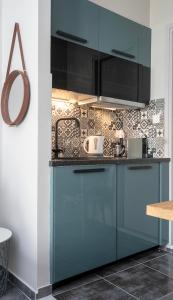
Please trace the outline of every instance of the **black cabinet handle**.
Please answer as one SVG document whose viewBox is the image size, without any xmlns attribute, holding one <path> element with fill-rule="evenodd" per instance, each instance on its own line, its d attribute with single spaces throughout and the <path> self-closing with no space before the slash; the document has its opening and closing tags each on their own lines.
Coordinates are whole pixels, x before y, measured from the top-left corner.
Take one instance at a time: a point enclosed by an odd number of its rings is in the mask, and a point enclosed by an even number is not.
<svg viewBox="0 0 173 300">
<path fill-rule="evenodd" d="M 78 169 L 73 171 L 73 173 L 77 174 L 81 174 L 84 173 L 82 174 L 89 173 L 98 173 L 105 172 L 105 168 L 100 168 L 96 169 Z"/>
<path fill-rule="evenodd" d="M 56 34 L 62 37 L 70 39 L 70 40 L 84 44 L 88 43 L 87 42 L 87 40 L 71 34 L 58 30 L 57 32 L 56 30 Z"/>
<path fill-rule="evenodd" d="M 152 169 L 152 166 L 148 165 L 149 166 L 144 165 L 146 166 L 132 166 L 127 168 L 130 170 L 145 170 Z"/>
<path fill-rule="evenodd" d="M 135 56 L 131 54 L 118 50 L 114 49 L 112 49 L 112 53 L 126 57 L 126 58 L 135 59 Z"/>
</svg>

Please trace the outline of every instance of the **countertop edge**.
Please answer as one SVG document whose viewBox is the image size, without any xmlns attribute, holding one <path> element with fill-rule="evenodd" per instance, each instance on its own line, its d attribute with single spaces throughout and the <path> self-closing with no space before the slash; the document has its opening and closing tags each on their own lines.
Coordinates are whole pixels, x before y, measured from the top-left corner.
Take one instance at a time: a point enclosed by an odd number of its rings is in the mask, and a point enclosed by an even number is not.
<svg viewBox="0 0 173 300">
<path fill-rule="evenodd" d="M 49 162 L 49 166 L 51 167 L 64 166 L 83 165 L 90 165 L 113 164 L 117 165 L 122 164 L 143 164 L 165 162 L 170 162 L 170 158 L 149 158 L 137 159 L 139 158 L 133 159 L 112 159 L 114 158 L 107 159 L 109 158 L 103 159 L 87 159 L 87 157 L 85 161 L 85 159 L 80 160 L 80 157 L 79 160 L 68 159 L 66 160 L 61 159 L 57 160 L 50 160 Z"/>
</svg>

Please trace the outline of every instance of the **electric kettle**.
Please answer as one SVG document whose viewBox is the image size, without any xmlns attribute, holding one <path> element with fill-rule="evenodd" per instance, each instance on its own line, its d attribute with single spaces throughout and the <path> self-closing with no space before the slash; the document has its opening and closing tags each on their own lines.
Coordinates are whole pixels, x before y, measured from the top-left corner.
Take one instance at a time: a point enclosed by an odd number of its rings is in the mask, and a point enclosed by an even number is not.
<svg viewBox="0 0 173 300">
<path fill-rule="evenodd" d="M 103 155 L 104 136 L 100 136 L 94 135 L 96 136 L 91 136 L 87 137 L 84 141 L 83 147 L 85 151 L 88 155 L 95 156 Z"/>
</svg>

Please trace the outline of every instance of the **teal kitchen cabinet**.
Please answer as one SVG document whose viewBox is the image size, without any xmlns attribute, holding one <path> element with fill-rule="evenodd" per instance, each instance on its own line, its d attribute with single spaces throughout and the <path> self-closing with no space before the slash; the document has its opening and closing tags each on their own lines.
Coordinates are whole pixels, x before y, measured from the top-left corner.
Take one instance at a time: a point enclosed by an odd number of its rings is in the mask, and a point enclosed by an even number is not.
<svg viewBox="0 0 173 300">
<path fill-rule="evenodd" d="M 160 165 L 160 202 L 169 200 L 169 163 L 166 162 L 162 162 Z M 161 246 L 165 246 L 168 243 L 169 239 L 169 222 L 165 220 L 160 220 L 160 222 L 159 243 Z"/>
<path fill-rule="evenodd" d="M 99 7 L 87 0 L 52 0 L 51 3 L 52 3 L 51 30 L 52 35 L 70 41 L 80 44 L 82 44 L 87 47 L 98 50 L 98 19 Z"/>
<path fill-rule="evenodd" d="M 99 12 L 99 49 L 100 51 L 114 56 L 118 56 L 127 60 L 130 60 L 146 66 L 150 68 L 151 52 L 151 30 L 148 28 L 132 21 L 115 13 L 108 10 L 100 7 Z"/>
<path fill-rule="evenodd" d="M 80 44 L 92 49 L 98 50 L 105 53 L 139 63 L 147 67 L 150 67 L 151 61 L 151 29 L 126 18 L 99 6 L 87 0 L 51 0 L 51 35 L 57 37 Z"/>
<path fill-rule="evenodd" d="M 52 279 L 52 283 L 58 282 L 70 277 L 114 261 L 116 260 L 116 192 L 115 185 L 116 167 L 111 165 L 100 165 L 98 166 L 88 165 L 86 166 L 70 166 L 56 167 L 52 168 L 52 206 L 51 229 L 52 239 L 51 252 L 51 262 L 52 268 L 51 273 Z"/>
<path fill-rule="evenodd" d="M 168 222 L 164 223 L 159 220 L 160 219 L 150 217 L 146 215 L 146 205 L 168 199 L 168 175 L 164 178 L 165 174 L 168 174 L 168 165 L 159 164 L 158 162 L 153 164 L 131 165 L 120 165 L 117 169 L 117 259 L 125 257 L 144 250 L 151 248 L 160 244 L 166 244 L 168 240 Z"/>
<path fill-rule="evenodd" d="M 151 35 L 152 33 L 150 28 L 143 26 L 138 24 L 138 25 L 140 28 L 139 52 L 139 63 L 146 67 L 152 68 L 151 67 Z"/>
</svg>

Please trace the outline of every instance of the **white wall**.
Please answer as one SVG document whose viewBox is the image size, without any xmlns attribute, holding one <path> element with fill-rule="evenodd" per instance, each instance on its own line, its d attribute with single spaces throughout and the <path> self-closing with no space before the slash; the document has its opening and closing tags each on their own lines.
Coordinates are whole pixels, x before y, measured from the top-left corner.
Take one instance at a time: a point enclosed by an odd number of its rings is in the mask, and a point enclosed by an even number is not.
<svg viewBox="0 0 173 300">
<path fill-rule="evenodd" d="M 46 285 L 50 282 L 50 278 L 49 273 L 50 269 L 49 265 L 50 261 L 49 257 L 50 233 L 50 223 L 49 219 L 50 215 L 50 185 L 49 187 L 50 179 L 50 169 L 48 162 L 51 156 L 51 95 L 52 83 L 50 73 L 50 34 L 50 16 L 51 0 L 40 0 L 39 3 L 39 41 L 38 39 L 39 46 L 38 50 L 39 54 L 38 63 L 39 61 L 39 68 L 38 89 L 39 93 L 38 97 L 39 101 L 38 124 L 38 215 L 38 251 L 37 255 L 38 271 L 38 281 L 37 283 L 38 287 L 42 287 Z"/>
<path fill-rule="evenodd" d="M 164 25 L 169 23 L 173 21 L 173 1 L 171 0 L 150 0 L 150 22 L 151 26 Z"/>
<path fill-rule="evenodd" d="M 165 98 L 165 113 L 166 111 L 165 120 L 165 137 L 166 155 L 172 158 L 172 108 L 172 102 L 173 100 L 170 92 L 173 86 L 172 80 L 170 76 L 170 66 L 172 58 L 173 53 L 170 52 L 169 37 L 170 39 L 170 27 L 173 27 L 173 0 L 150 0 L 150 23 L 152 30 L 152 42 L 151 77 L 151 97 L 154 99 L 161 98 Z M 171 165 L 170 174 L 170 196 L 172 199 L 173 193 L 173 189 L 172 182 L 173 174 L 172 167 Z M 171 231 L 171 225 L 170 224 L 170 245 L 173 244 L 173 227 Z"/>
<path fill-rule="evenodd" d="M 2 74 L 3 74 L 1 66 L 3 65 L 1 65 L 2 61 L 2 52 L 1 50 L 2 44 L 1 42 L 0 51 L 0 92 L 2 88 Z M 2 137 L 2 128 L 1 115 L 0 117 L 0 141 Z M 0 2 L 0 19 L 1 21 L 2 19 L 2 6 Z M 1 165 L 2 157 L 2 147 L 0 147 L 0 163 Z M 2 35 L 2 25 L 0 20 L 0 35 L 1 37 Z M 0 169 L 0 179 L 1 177 L 1 173 L 2 171 L 0 167 Z M 1 204 L 1 199 L 0 202 Z"/>
<path fill-rule="evenodd" d="M 165 97 L 167 86 L 168 60 L 167 62 L 168 56 L 168 40 L 169 28 L 171 24 L 173 25 L 173 0 L 150 0 L 150 25 L 152 29 L 152 91 L 151 89 L 152 98 Z"/>
<path fill-rule="evenodd" d="M 169 94 L 170 87 L 169 76 L 170 67 L 169 65 L 170 47 L 169 43 L 170 27 L 173 27 L 173 0 L 150 0 L 150 23 L 152 30 L 152 48 L 151 71 L 151 98 L 154 99 L 161 98 L 165 98 L 166 106 L 165 131 L 166 155 L 170 156 L 171 146 L 170 125 L 172 128 L 172 124 L 169 124 L 170 118 L 171 107 L 172 99 L 170 99 Z"/>
<path fill-rule="evenodd" d="M 0 224 L 11 228 L 13 232 L 14 236 L 11 249 L 10 262 L 10 270 L 14 273 L 31 287 L 36 289 L 37 281 L 37 275 L 36 271 L 37 265 L 37 176 L 37 138 L 38 134 L 37 125 L 38 103 L 38 76 L 37 47 L 38 33 L 37 16 L 38 14 L 37 1 L 33 0 L 28 1 L 18 0 L 2 0 L 2 34 L 1 38 L 2 48 L 2 64 L 3 78 L 4 80 L 7 65 L 10 46 L 15 21 L 20 23 L 22 37 L 27 68 L 31 85 L 31 101 L 29 111 L 24 122 L 18 127 L 10 128 L 3 123 L 2 127 L 3 133 L 1 142 L 2 148 L 2 160 L 1 164 L 2 174 L 1 183 Z M 21 64 L 19 57 L 16 52 L 13 67 L 20 68 Z M 9 7 L 11 12 L 9 14 Z"/>
<path fill-rule="evenodd" d="M 2 152 L 1 162 L 0 199 L 0 226 L 6 226 L 13 230 L 13 237 L 10 258 L 10 263 L 9 268 L 13 273 L 34 290 L 49 283 L 49 217 L 49 169 L 48 164 L 50 148 L 50 83 L 49 64 L 50 66 L 49 27 L 46 31 L 45 24 L 49 25 L 50 19 L 50 0 L 29 0 L 25 1 L 21 0 L 1 0 L 2 13 L 1 24 L 1 49 L 0 53 L 1 57 L 0 62 L 4 80 L 6 70 L 14 23 L 19 21 L 20 25 L 22 38 L 27 69 L 31 86 L 31 101 L 28 113 L 24 121 L 20 126 L 11 128 L 2 123 L 2 134 L 0 137 L 0 141 Z M 18 69 L 21 68 L 21 61 L 16 50 L 13 63 L 13 67 Z M 40 11 L 38 14 L 38 5 Z"/>
<path fill-rule="evenodd" d="M 142 24 L 146 26 L 149 26 L 150 19 L 149 15 L 150 5 L 150 0 L 89 0 L 97 4 L 115 12 L 132 20 Z"/>
</svg>

